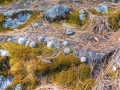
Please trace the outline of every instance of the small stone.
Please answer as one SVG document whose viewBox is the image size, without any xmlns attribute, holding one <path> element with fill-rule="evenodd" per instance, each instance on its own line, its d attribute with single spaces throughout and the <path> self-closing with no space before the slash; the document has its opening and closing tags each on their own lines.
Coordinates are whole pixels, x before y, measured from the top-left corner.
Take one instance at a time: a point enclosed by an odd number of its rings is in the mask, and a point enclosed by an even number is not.
<svg viewBox="0 0 120 90">
<path fill-rule="evenodd" d="M 65 46 L 69 46 L 69 42 L 68 41 L 64 41 L 63 44 Z"/>
<path fill-rule="evenodd" d="M 65 48 L 64 50 L 64 54 L 69 54 L 71 50 L 69 49 L 71 48 Z"/>
<path fill-rule="evenodd" d="M 67 29 L 66 32 L 67 35 L 71 35 L 75 34 L 74 30 L 72 29 Z"/>
<path fill-rule="evenodd" d="M 7 50 L 2 50 L 1 48 L 0 52 L 0 56 L 9 56 L 9 55 Z"/>
<path fill-rule="evenodd" d="M 42 37 L 38 37 L 38 41 L 41 42 L 43 42 L 45 39 L 45 37 L 41 36 Z"/>
<path fill-rule="evenodd" d="M 25 45 L 28 46 L 30 42 L 31 41 L 26 41 Z"/>
<path fill-rule="evenodd" d="M 8 38 L 7 40 L 8 42 L 12 42 L 14 40 L 12 38 Z"/>
<path fill-rule="evenodd" d="M 37 42 L 33 41 L 31 43 L 30 41 L 29 47 L 33 48 L 36 47 L 36 43 Z"/>
<path fill-rule="evenodd" d="M 19 38 L 18 41 L 19 44 L 25 44 L 26 43 L 26 39 L 24 38 Z"/>
<path fill-rule="evenodd" d="M 55 44 L 51 41 L 47 43 L 47 47 L 50 48 L 52 48 L 54 45 Z"/>
<path fill-rule="evenodd" d="M 80 61 L 81 59 L 81 63 L 82 61 L 83 63 L 87 61 L 86 57 L 81 57 Z"/>
<path fill-rule="evenodd" d="M 35 22 L 37 23 L 34 23 L 33 26 L 34 28 L 38 28 L 39 27 L 39 23 Z"/>
<path fill-rule="evenodd" d="M 114 64 L 112 67 L 112 69 L 115 73 L 117 69 L 117 68 Z"/>
</svg>

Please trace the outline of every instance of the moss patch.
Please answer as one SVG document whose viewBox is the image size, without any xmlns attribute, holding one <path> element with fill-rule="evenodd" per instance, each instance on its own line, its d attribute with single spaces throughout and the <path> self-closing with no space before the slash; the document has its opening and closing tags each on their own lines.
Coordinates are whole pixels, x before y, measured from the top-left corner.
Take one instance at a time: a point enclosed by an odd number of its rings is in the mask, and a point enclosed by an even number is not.
<svg viewBox="0 0 120 90">
<path fill-rule="evenodd" d="M 82 85 L 81 87 L 76 86 L 78 84 L 79 80 L 83 83 L 85 83 L 90 77 L 90 73 L 91 71 L 89 66 L 83 63 L 80 63 L 80 60 L 72 55 L 72 54 L 65 55 L 62 53 L 60 54 L 56 57 L 49 59 L 53 62 L 51 63 L 47 63 L 43 61 L 39 58 L 37 58 L 35 57 L 39 55 L 40 57 L 44 54 L 49 53 L 47 54 L 51 53 L 51 49 L 49 50 L 45 47 L 39 45 L 35 48 L 26 47 L 23 45 L 16 44 L 8 42 L 6 42 L 1 44 L 1 48 L 5 47 L 4 48 L 9 51 L 10 57 L 10 72 L 14 77 L 14 79 L 11 86 L 7 88 L 15 87 L 18 84 L 22 84 L 22 90 L 24 86 L 26 86 L 28 90 L 32 90 L 36 88 L 40 81 L 39 77 L 40 75 L 44 76 L 48 75 L 46 76 L 48 77 L 43 79 L 47 82 L 49 80 L 46 78 L 50 78 L 50 82 L 53 83 L 59 83 L 62 85 L 64 85 L 73 90 L 77 89 L 75 88 L 78 87 L 79 89 L 84 86 Z M 91 82 L 84 87 L 88 88 L 91 87 L 92 83 L 91 85 L 92 82 Z M 44 50 L 42 49 L 40 48 L 44 48 Z"/>
<path fill-rule="evenodd" d="M 0 0 L 0 4 L 4 6 L 10 4 L 11 2 L 15 2 L 19 0 Z"/>
<path fill-rule="evenodd" d="M 108 18 L 108 22 L 110 23 L 110 27 L 116 31 L 116 29 L 117 31 L 119 27 L 120 29 L 120 9 L 119 9 Z"/>
<path fill-rule="evenodd" d="M 72 10 L 72 13 L 70 13 L 67 15 L 66 22 L 67 23 L 74 25 L 80 25 L 81 26 L 87 23 L 89 19 L 89 16 L 87 12 L 85 10 L 85 20 L 81 21 L 79 17 L 79 11 L 77 10 Z"/>
</svg>

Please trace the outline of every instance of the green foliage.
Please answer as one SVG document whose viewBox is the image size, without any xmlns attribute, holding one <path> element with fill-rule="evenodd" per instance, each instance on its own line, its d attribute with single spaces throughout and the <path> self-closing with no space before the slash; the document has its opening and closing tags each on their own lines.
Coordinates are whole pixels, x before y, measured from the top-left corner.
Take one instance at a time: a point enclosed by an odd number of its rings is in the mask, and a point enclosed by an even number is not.
<svg viewBox="0 0 120 90">
<path fill-rule="evenodd" d="M 119 9 L 108 18 L 108 22 L 110 23 L 110 27 L 116 31 L 116 29 L 117 31 L 119 27 L 120 29 L 120 9 Z"/>
</svg>

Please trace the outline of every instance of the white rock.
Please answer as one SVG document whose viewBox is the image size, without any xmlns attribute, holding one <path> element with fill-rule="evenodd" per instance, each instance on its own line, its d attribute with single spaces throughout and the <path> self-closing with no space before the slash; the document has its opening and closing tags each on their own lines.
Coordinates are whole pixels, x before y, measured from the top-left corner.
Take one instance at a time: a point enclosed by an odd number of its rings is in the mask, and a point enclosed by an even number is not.
<svg viewBox="0 0 120 90">
<path fill-rule="evenodd" d="M 71 48 L 65 48 L 64 50 L 64 54 L 69 54 L 71 50 L 69 49 Z"/>
<path fill-rule="evenodd" d="M 25 44 L 26 43 L 26 39 L 24 38 L 19 38 L 18 41 L 19 44 Z"/>
<path fill-rule="evenodd" d="M 69 46 L 69 42 L 68 41 L 64 41 L 63 44 L 65 46 Z"/>
<path fill-rule="evenodd" d="M 80 61 L 81 59 L 81 62 L 86 62 L 87 61 L 86 57 L 81 57 Z"/>
<path fill-rule="evenodd" d="M 54 45 L 55 44 L 51 41 L 47 43 L 47 47 L 50 48 L 52 48 Z"/>
<path fill-rule="evenodd" d="M 8 38 L 7 40 L 8 42 L 12 42 L 14 40 L 12 38 Z"/>
<path fill-rule="evenodd" d="M 117 67 L 114 65 L 113 64 L 112 69 L 114 72 L 117 70 Z"/>
<path fill-rule="evenodd" d="M 30 42 L 29 47 L 33 48 L 37 46 L 35 45 L 37 45 L 35 41 L 31 41 L 33 42 Z"/>
<path fill-rule="evenodd" d="M 0 52 L 0 56 L 9 56 L 8 51 L 6 50 L 1 49 Z"/>
<path fill-rule="evenodd" d="M 42 36 L 40 37 L 38 37 L 38 41 L 41 42 L 42 42 L 46 39 Z"/>
</svg>

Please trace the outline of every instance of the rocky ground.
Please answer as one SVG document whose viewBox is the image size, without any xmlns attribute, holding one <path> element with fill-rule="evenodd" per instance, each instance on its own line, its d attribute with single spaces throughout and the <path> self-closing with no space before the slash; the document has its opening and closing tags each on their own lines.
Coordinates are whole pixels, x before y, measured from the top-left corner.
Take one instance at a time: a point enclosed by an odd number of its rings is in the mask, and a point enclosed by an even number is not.
<svg viewBox="0 0 120 90">
<path fill-rule="evenodd" d="M 12 21 L 12 23 L 9 21 L 11 17 L 12 16 L 8 16 L 8 23 L 4 24 L 9 27 L 8 29 L 0 28 L 0 44 L 1 44 L 7 41 L 8 42 L 19 43 L 19 44 L 24 41 L 17 41 L 21 38 L 25 38 L 25 42 L 29 40 L 28 46 L 32 48 L 35 47 L 37 42 L 41 42 L 41 37 L 45 39 L 43 40 L 48 44 L 43 46 L 51 47 L 53 46 L 59 50 L 59 49 L 67 46 L 68 48 L 65 52 L 65 48 L 63 53 L 69 53 L 69 48 L 74 51 L 73 55 L 78 58 L 85 57 L 87 61 L 85 62 L 91 67 L 93 67 L 92 78 L 95 78 L 97 83 L 93 86 L 92 90 L 119 90 L 120 88 L 119 70 L 120 64 L 119 48 L 120 38 L 120 5 L 119 0 L 116 0 L 115 4 L 113 0 L 113 2 L 105 0 L 104 1 L 100 0 L 79 0 L 27 0 L 18 0 L 17 2 L 13 2 L 5 6 L 1 5 L 0 10 L 0 14 L 4 14 L 9 11 L 15 10 L 14 14 L 18 10 L 19 12 L 29 10 L 27 11 L 30 15 L 32 10 L 32 12 L 33 12 L 37 11 L 37 15 L 36 18 L 38 19 L 31 20 L 30 24 L 28 24 L 24 27 L 20 28 L 19 27 L 11 28 L 16 22 L 14 23 L 13 23 L 15 20 Z M 68 17 L 67 16 L 66 14 L 74 12 L 74 10 L 76 10 L 81 11 L 77 14 L 79 14 L 79 18 L 77 19 L 80 19 L 79 24 L 72 24 L 64 20 Z M 48 88 L 48 90 L 67 90 L 66 88 L 62 89 L 63 87 L 52 84 L 55 86 L 48 84 L 46 85 L 40 86 L 37 90 L 42 90 L 43 87 Z M 110 22 L 109 20 L 108 22 L 108 18 L 117 13 L 118 13 L 118 17 L 117 15 L 115 16 L 119 18 L 115 21 L 117 21 L 117 25 L 113 23 L 113 27 Z M 110 79 L 107 77 L 109 69 L 109 68 L 114 67 L 113 71 L 117 72 L 116 73 L 114 78 Z M 100 9 L 100 13 L 98 7 L 95 12 L 90 10 L 95 6 L 105 6 Z M 23 26 L 27 20 L 27 19 L 21 19 L 20 17 L 20 21 L 17 25 L 21 25 L 23 23 Z M 56 57 L 58 55 L 54 56 L 45 57 L 45 59 Z M 60 6 L 58 5 L 64 6 L 68 7 L 66 8 L 58 7 Z M 54 9 L 55 4 L 58 8 L 54 10 Z M 29 44 L 30 42 L 34 42 L 34 44 Z M 48 9 L 52 8 L 52 10 L 51 11 Z M 56 14 L 54 11 L 59 12 Z M 110 10 L 108 10 L 108 7 L 110 7 Z M 96 13 L 97 9 L 99 13 Z M 21 20 L 25 21 L 21 23 Z M 82 88 L 78 90 L 83 90 Z M 85 14 L 87 11 L 87 15 Z M 48 62 L 44 60 L 44 62 Z M 19 20 L 18 18 L 17 21 L 19 21 Z M 68 10 L 70 9 L 71 11 Z M 79 10 L 84 10 L 82 11 Z M 30 17 L 27 18 L 29 19 Z M 73 19 L 74 20 L 77 18 Z M 88 89 L 83 89 L 86 90 Z"/>
</svg>

